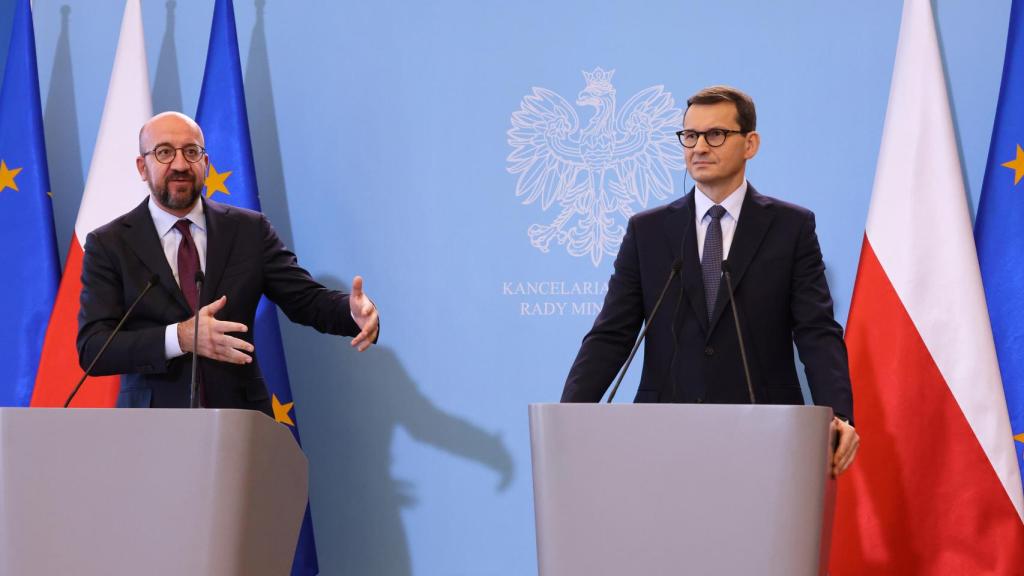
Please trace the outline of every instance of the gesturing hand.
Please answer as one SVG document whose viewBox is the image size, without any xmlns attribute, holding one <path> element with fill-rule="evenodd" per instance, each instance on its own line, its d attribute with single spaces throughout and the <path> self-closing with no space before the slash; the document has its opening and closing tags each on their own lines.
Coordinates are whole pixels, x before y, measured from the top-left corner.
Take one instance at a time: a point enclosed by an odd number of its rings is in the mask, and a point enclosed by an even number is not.
<svg viewBox="0 0 1024 576">
<path fill-rule="evenodd" d="M 363 293 L 363 280 L 361 276 L 356 276 L 353 281 L 351 293 L 349 299 L 351 315 L 361 331 L 351 342 L 351 345 L 361 352 L 365 350 L 375 342 L 379 331 L 379 320 L 376 308 L 372 301 Z"/>
<path fill-rule="evenodd" d="M 229 333 L 247 333 L 247 326 L 241 323 L 219 320 L 214 317 L 227 303 L 226 295 L 222 297 L 199 310 L 199 323 L 198 346 L 194 345 L 193 339 L 195 318 L 177 324 L 178 341 L 183 352 L 195 352 L 198 348 L 198 356 L 235 364 L 247 364 L 252 362 L 253 345 L 239 338 L 230 335 Z"/>
</svg>

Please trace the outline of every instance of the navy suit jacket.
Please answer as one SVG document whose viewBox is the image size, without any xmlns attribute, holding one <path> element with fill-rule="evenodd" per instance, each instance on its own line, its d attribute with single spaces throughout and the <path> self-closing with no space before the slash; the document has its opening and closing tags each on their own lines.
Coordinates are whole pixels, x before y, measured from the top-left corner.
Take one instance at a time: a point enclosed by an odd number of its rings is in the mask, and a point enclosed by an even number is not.
<svg viewBox="0 0 1024 576">
<path fill-rule="evenodd" d="M 652 322 L 645 342 L 643 370 L 635 402 L 750 403 L 737 337 L 724 279 L 709 323 L 697 245 L 693 190 L 678 201 L 632 216 L 618 254 L 603 308 L 583 343 L 567 379 L 562 396 L 562 402 L 596 402 L 601 399 L 635 341 L 644 320 L 650 313 L 677 257 L 682 259 L 681 279 L 673 279 L 659 314 Z M 815 404 L 832 407 L 836 414 L 852 420 L 853 410 L 847 356 L 841 328 L 835 320 L 813 216 L 809 210 L 760 194 L 749 185 L 728 257 L 756 400 L 766 404 L 803 404 L 793 351 L 795 341 Z"/>
<path fill-rule="evenodd" d="M 192 313 L 168 263 L 147 206 L 148 197 L 137 208 L 88 234 L 85 247 L 77 346 L 82 369 L 90 363 L 122 315 L 155 273 L 160 282 L 143 298 L 92 372 L 96 375 L 122 374 L 118 407 L 187 407 L 191 375 L 191 353 L 167 361 L 164 346 L 165 326 L 187 320 Z M 250 331 L 233 335 L 253 343 L 254 318 L 259 300 L 264 294 L 281 308 L 290 319 L 327 333 L 354 336 L 360 331 L 350 314 L 348 295 L 322 287 L 298 264 L 295 255 L 284 247 L 267 219 L 261 213 L 203 200 L 207 227 L 206 281 L 200 301 L 207 303 L 226 294 L 227 304 L 215 317 L 244 324 Z M 209 408 L 249 408 L 271 413 L 271 401 L 255 355 L 251 364 L 237 365 L 201 358 L 199 366 Z"/>
</svg>

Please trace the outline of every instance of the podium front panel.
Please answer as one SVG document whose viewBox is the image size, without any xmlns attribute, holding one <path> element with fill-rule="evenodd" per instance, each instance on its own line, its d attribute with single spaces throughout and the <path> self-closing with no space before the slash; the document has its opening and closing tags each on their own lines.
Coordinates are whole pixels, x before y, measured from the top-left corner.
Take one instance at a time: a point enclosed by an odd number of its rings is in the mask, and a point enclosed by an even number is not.
<svg viewBox="0 0 1024 576">
<path fill-rule="evenodd" d="M 819 574 L 823 523 L 827 515 L 826 492 L 829 482 L 829 428 L 831 409 L 801 406 L 537 404 L 529 407 L 539 568 L 541 576 L 757 574 L 761 576 L 813 576 Z"/>
<path fill-rule="evenodd" d="M 124 574 L 169 575 L 277 575 L 289 572 L 307 499 L 307 462 L 287 429 L 259 412 L 234 410 L 99 409 L 1 409 L 0 414 L 0 574 L 73 574 L 77 576 Z"/>
</svg>

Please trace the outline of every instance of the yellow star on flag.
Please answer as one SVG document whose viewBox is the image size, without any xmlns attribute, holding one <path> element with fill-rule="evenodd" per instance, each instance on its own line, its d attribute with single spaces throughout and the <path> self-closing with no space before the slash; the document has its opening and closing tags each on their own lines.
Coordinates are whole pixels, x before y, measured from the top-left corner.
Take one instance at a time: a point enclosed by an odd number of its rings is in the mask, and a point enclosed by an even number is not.
<svg viewBox="0 0 1024 576">
<path fill-rule="evenodd" d="M 18 188 L 14 178 L 21 172 L 22 168 L 9 169 L 4 161 L 0 159 L 0 192 L 7 188 L 10 188 L 18 192 Z"/>
<path fill-rule="evenodd" d="M 1016 185 L 1024 176 L 1024 149 L 1018 144 L 1016 147 L 1016 155 L 1015 159 L 1001 164 L 1005 167 L 1014 169 L 1015 173 L 1014 184 Z"/>
<path fill-rule="evenodd" d="M 1014 439 L 1019 442 L 1024 443 L 1024 433 L 1022 433 L 1014 436 Z"/>
<path fill-rule="evenodd" d="M 206 192 L 206 197 L 209 198 L 216 192 L 221 192 L 227 195 L 231 195 L 225 184 L 226 179 L 232 174 L 232 171 L 227 171 L 218 173 L 213 165 L 211 164 L 209 169 L 209 173 L 205 180 Z"/>
<path fill-rule="evenodd" d="M 277 397 L 275 393 L 272 397 L 272 408 L 274 415 L 276 421 L 293 427 L 295 426 L 294 422 L 289 414 L 293 406 L 294 402 L 282 404 Z"/>
</svg>

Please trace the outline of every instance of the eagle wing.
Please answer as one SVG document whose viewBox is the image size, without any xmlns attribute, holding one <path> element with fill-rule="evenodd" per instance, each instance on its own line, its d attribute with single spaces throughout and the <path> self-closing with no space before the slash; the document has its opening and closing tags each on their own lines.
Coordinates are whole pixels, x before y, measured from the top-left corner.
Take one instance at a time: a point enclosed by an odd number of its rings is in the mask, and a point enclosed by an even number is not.
<svg viewBox="0 0 1024 576">
<path fill-rule="evenodd" d="M 547 209 L 556 201 L 572 203 L 574 197 L 586 190 L 586 182 L 577 182 L 580 171 L 585 167 L 579 148 L 579 119 L 573 107 L 560 95 L 544 88 L 534 87 L 531 95 L 524 97 L 520 110 L 512 114 L 512 127 L 508 132 L 508 142 L 513 149 L 507 159 L 509 163 L 508 172 L 519 175 L 516 187 L 516 196 L 525 198 L 523 204 L 534 203 L 539 197 L 543 209 Z"/>
<path fill-rule="evenodd" d="M 635 201 L 646 207 L 651 195 L 664 200 L 674 192 L 674 186 L 671 171 L 684 168 L 683 152 L 674 133 L 682 125 L 682 111 L 676 107 L 673 97 L 660 84 L 643 90 L 629 99 L 616 116 L 616 153 L 618 178 L 613 188 L 614 192 L 625 200 L 625 208 Z"/>
</svg>

